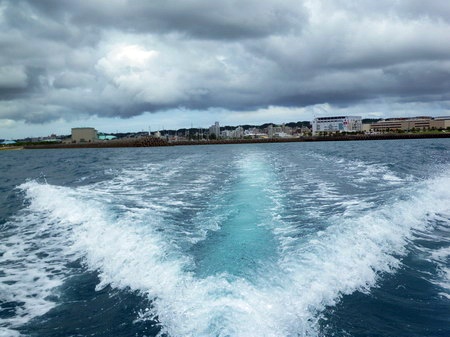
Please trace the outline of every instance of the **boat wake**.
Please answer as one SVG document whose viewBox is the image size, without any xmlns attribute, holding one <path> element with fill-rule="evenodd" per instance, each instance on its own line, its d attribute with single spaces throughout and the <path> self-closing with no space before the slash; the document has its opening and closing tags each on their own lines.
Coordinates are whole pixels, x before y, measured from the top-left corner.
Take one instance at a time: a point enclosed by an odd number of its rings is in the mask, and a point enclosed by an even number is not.
<svg viewBox="0 0 450 337">
<path fill-rule="evenodd" d="M 329 184 L 325 196 L 334 195 L 334 202 L 347 198 L 333 215 L 307 218 L 314 208 L 305 201 L 304 217 L 290 216 L 293 200 L 288 200 L 288 190 L 295 190 L 295 186 L 285 186 L 275 165 L 268 163 L 260 153 L 246 155 L 246 160 L 233 160 L 233 173 L 218 185 L 212 174 L 194 188 L 188 187 L 180 194 L 179 187 L 165 193 L 166 199 L 153 199 L 148 196 L 158 191 L 165 179 L 154 179 L 147 189 L 142 185 L 155 171 L 142 169 L 140 178 L 135 172 L 121 173 L 109 181 L 76 188 L 61 187 L 30 181 L 20 186 L 29 204 L 16 217 L 6 224 L 5 232 L 10 234 L 0 245 L 3 272 L 1 276 L 0 291 L 2 303 L 16 302 L 15 312 L 1 320 L 3 334 L 10 333 L 31 319 L 44 314 L 58 303 L 58 288 L 71 274 L 69 262 L 81 259 L 87 268 L 98 273 L 100 281 L 97 290 L 109 286 L 118 289 L 137 291 L 149 300 L 149 308 L 138 315 L 137 320 L 158 320 L 163 335 L 175 336 L 320 336 L 320 318 L 325 308 L 335 305 L 342 296 L 356 291 L 369 292 L 385 273 L 391 273 L 400 268 L 408 247 L 421 232 L 423 236 L 440 229 L 448 234 L 450 221 L 450 169 L 437 178 L 415 183 L 383 204 L 375 205 L 368 200 L 359 200 L 368 207 L 354 207 L 359 203 Z M 442 278 L 434 280 L 442 287 L 442 296 L 450 296 L 449 270 L 441 264 Z M 448 258 L 449 248 L 427 250 L 427 257 L 437 263 Z M 164 173 L 167 181 L 183 176 L 181 172 Z M 381 169 L 379 175 L 397 181 L 393 177 Z M 297 200 L 295 207 L 302 209 L 302 200 Z M 324 210 L 317 203 L 317 213 Z"/>
</svg>

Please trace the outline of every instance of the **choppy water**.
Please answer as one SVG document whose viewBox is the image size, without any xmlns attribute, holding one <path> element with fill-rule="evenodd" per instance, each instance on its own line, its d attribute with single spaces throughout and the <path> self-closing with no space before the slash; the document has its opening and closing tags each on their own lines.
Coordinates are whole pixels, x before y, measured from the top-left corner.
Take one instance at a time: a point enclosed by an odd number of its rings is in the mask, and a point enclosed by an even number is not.
<svg viewBox="0 0 450 337">
<path fill-rule="evenodd" d="M 229 145 L 162 148 L 51 150 L 1 152 L 0 160 L 0 336 L 199 336 L 406 336 L 450 336 L 450 140 L 425 140 Z"/>
</svg>

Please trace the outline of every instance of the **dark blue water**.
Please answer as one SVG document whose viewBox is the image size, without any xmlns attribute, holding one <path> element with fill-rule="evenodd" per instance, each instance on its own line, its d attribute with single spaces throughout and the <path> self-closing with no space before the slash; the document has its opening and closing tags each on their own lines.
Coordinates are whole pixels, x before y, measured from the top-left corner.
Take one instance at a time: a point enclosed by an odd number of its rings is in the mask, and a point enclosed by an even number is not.
<svg viewBox="0 0 450 337">
<path fill-rule="evenodd" d="M 161 148 L 0 151 L 0 336 L 259 336 L 450 336 L 450 140 L 424 140 L 228 145 Z"/>
</svg>

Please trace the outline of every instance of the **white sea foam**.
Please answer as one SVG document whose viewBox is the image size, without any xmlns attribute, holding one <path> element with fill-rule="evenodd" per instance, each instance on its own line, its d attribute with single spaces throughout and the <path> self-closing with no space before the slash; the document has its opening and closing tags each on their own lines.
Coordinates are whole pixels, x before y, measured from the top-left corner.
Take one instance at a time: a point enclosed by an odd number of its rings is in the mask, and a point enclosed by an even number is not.
<svg viewBox="0 0 450 337">
<path fill-rule="evenodd" d="M 0 327 L 0 337 L 18 337 L 22 335 L 18 332 L 18 331 L 3 327 Z"/>
<path fill-rule="evenodd" d="M 59 221 L 53 223 L 48 220 L 53 211 L 43 210 L 37 212 L 27 209 L 11 222 L 6 224 L 7 228 L 3 233 L 4 237 L 0 245 L 0 252 L 3 253 L 0 265 L 3 274 L 0 278 L 0 300 L 4 303 L 9 303 L 10 310 L 14 310 L 14 314 L 7 318 L 0 319 L 0 324 L 6 329 L 4 333 L 9 336 L 14 336 L 13 329 L 27 322 L 31 319 L 44 314 L 52 308 L 58 295 L 54 288 L 60 286 L 67 275 L 65 265 L 69 258 L 75 257 L 63 248 L 70 245 L 69 239 L 64 229 L 63 222 Z M 34 189 L 48 191 L 49 187 L 34 183 L 23 185 L 31 194 Z"/>
<path fill-rule="evenodd" d="M 276 221 L 277 213 L 282 212 L 282 207 L 277 208 L 276 203 L 280 196 L 276 195 L 274 201 L 274 234 L 284 248 L 277 267 L 270 273 L 252 281 L 223 274 L 200 278 L 192 272 L 193 259 L 180 250 L 169 234 L 154 228 L 162 228 L 165 218 L 150 207 L 141 211 L 131 208 L 117 216 L 113 200 L 132 198 L 143 201 L 137 187 L 121 196 L 110 191 L 90 188 L 70 189 L 29 182 L 21 186 L 31 203 L 28 209 L 34 221 L 41 219 L 40 224 L 54 236 L 56 253 L 66 259 L 82 256 L 90 269 L 98 271 L 101 282 L 98 289 L 108 285 L 118 288 L 136 290 L 154 300 L 153 307 L 141 315 L 141 319 L 157 316 L 165 332 L 172 336 L 314 336 L 319 334 L 317 322 L 321 311 L 327 306 L 334 305 L 342 295 L 358 291 L 367 291 L 375 285 L 381 274 L 391 272 L 399 266 L 407 241 L 411 238 L 413 230 L 426 230 L 427 219 L 431 216 L 448 212 L 450 203 L 449 177 L 441 177 L 424 183 L 416 189 L 416 195 L 372 210 L 354 208 L 351 212 L 330 216 L 328 227 L 302 243 L 295 237 L 296 229 L 293 224 Z M 48 293 L 63 280 L 63 276 L 58 276 L 54 285 L 51 279 L 45 281 L 44 291 L 37 294 L 36 299 L 45 299 Z M 18 298 L 25 298 L 30 289 L 13 288 L 11 292 Z M 246 174 L 262 173 L 250 165 L 242 167 Z M 114 187 L 118 191 L 128 183 L 128 174 Z M 270 177 L 259 176 L 255 183 L 267 182 Z M 347 208 L 352 207 L 351 203 L 342 206 Z M 18 242 L 17 252 L 22 248 Z"/>
<path fill-rule="evenodd" d="M 435 260 L 443 262 L 447 262 L 446 261 L 450 256 L 450 247 L 445 247 L 440 249 L 439 249 L 432 252 L 431 255 L 432 259 Z"/>
<path fill-rule="evenodd" d="M 422 247 L 421 250 L 426 260 L 436 265 L 438 271 L 438 275 L 431 280 L 434 284 L 442 288 L 443 291 L 439 294 L 442 296 L 450 299 L 450 270 L 449 266 L 450 258 L 450 238 L 445 235 L 437 235 L 425 236 L 421 232 L 419 236 L 422 241 L 424 238 L 434 242 L 438 242 L 445 245 L 444 247 L 438 249 L 426 248 Z M 450 228 L 450 213 L 446 220 L 447 227 L 439 226 L 439 231 L 446 233 Z M 442 214 L 438 217 L 442 222 Z M 444 228 L 447 231 L 443 231 Z"/>
</svg>

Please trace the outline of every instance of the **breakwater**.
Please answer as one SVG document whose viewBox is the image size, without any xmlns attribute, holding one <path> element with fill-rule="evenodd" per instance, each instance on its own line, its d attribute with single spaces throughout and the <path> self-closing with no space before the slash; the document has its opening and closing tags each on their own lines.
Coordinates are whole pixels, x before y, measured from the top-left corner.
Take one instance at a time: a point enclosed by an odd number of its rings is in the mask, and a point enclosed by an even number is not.
<svg viewBox="0 0 450 337">
<path fill-rule="evenodd" d="M 353 141 L 376 140 L 408 139 L 444 138 L 450 138 L 450 133 L 444 133 L 440 134 L 388 134 L 366 135 L 344 135 L 322 136 L 309 136 L 294 138 L 274 138 L 252 139 L 229 139 L 219 140 L 197 141 L 182 141 L 170 142 L 174 145 L 198 145 L 231 144 L 260 143 L 274 143 L 297 142 L 312 142 L 335 141 Z"/>
<path fill-rule="evenodd" d="M 170 143 L 163 139 L 151 137 L 139 137 L 141 138 L 129 139 L 120 139 L 116 140 L 102 141 L 86 143 L 71 143 L 49 144 L 29 145 L 23 147 L 26 149 L 47 149 L 70 148 L 105 148 L 128 147 L 145 147 L 166 146 L 170 146 Z"/>
<path fill-rule="evenodd" d="M 149 147 L 170 146 L 203 145 L 236 144 L 269 143 L 304 142 L 344 141 L 359 141 L 380 140 L 413 139 L 444 138 L 450 138 L 450 133 L 415 133 L 413 134 L 387 134 L 365 135 L 344 135 L 322 136 L 310 136 L 295 138 L 274 138 L 252 139 L 228 139 L 210 140 L 170 141 L 160 138 L 144 137 L 133 139 L 124 139 L 75 144 L 71 143 L 65 144 L 44 144 L 23 146 L 26 149 L 47 149 L 70 148 L 103 148 L 126 147 Z"/>
</svg>

